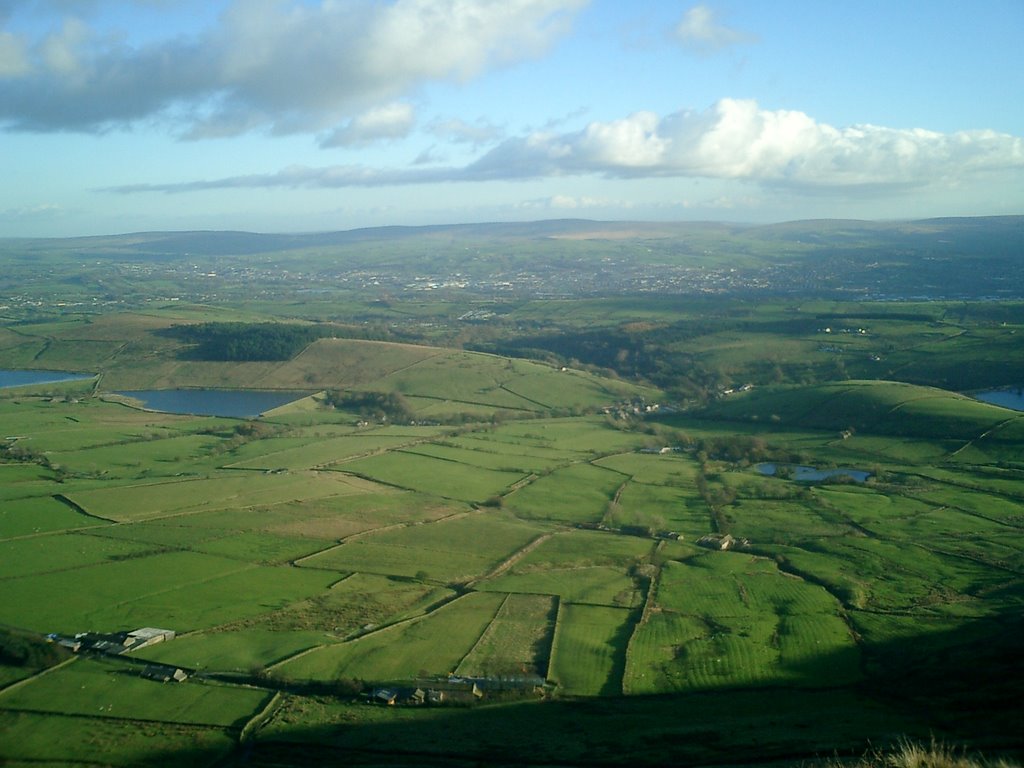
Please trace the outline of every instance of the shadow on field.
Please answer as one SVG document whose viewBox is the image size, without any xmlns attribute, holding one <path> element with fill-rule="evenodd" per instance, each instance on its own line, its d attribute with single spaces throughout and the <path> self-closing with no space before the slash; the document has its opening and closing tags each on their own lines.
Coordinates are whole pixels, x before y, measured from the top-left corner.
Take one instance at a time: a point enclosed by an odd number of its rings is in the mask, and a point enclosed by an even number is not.
<svg viewBox="0 0 1024 768">
<path fill-rule="evenodd" d="M 298 711 L 282 710 L 260 734 L 227 756 L 198 752 L 153 754 L 152 765 L 206 765 L 228 768 L 247 766 L 586 766 L 733 765 L 770 762 L 798 764 L 816 757 L 862 754 L 869 747 L 886 748 L 904 737 L 967 746 L 992 758 L 1003 755 L 1020 760 L 1024 753 L 1022 686 L 1024 682 L 1024 616 L 1007 614 L 966 623 L 959 629 L 879 643 L 865 653 L 865 681 L 834 689 L 788 687 L 726 688 L 687 694 L 512 703 L 466 708 L 389 708 L 335 699 L 306 700 Z M 814 671 L 823 668 L 820 658 L 813 663 Z"/>
</svg>

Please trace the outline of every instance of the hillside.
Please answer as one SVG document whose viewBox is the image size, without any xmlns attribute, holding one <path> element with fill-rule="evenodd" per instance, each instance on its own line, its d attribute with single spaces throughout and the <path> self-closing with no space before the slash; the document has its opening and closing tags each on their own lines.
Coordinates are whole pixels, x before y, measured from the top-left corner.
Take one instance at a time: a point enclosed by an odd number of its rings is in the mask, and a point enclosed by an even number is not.
<svg viewBox="0 0 1024 768">
<path fill-rule="evenodd" d="M 579 370 L 482 353 L 417 345 L 356 339 L 322 338 L 308 344 L 290 359 L 241 362 L 194 359 L 193 346 L 166 331 L 172 327 L 176 316 L 162 318 L 132 314 L 109 318 L 77 320 L 39 326 L 27 325 L 8 335 L 6 347 L 0 347 L 0 366 L 82 371 L 99 374 L 98 391 L 193 388 L 288 390 L 292 391 L 353 390 L 401 393 L 421 419 L 449 418 L 460 413 L 488 419 L 497 411 L 522 415 L 560 411 L 596 409 L 630 399 L 657 401 L 662 396 L 656 389 Z M 242 323 L 227 327 L 244 329 L 252 326 Z M 276 327 L 267 323 L 256 327 Z"/>
<path fill-rule="evenodd" d="M 145 232 L 76 238 L 0 240 L 0 250 L 41 254 L 70 253 L 99 258 L 116 258 L 134 255 L 157 259 L 162 258 L 245 255 L 344 246 L 361 243 L 409 240 L 425 241 L 475 242 L 557 239 L 582 240 L 661 240 L 702 241 L 733 244 L 780 241 L 802 244 L 812 252 L 825 248 L 890 249 L 966 254 L 993 250 L 1006 251 L 1010 243 L 1024 236 L 1024 216 L 926 219 L 913 221 L 811 220 L 765 225 L 713 222 L 601 221 L 578 219 L 415 226 L 389 226 L 316 233 L 260 233 L 227 231 Z"/>
<path fill-rule="evenodd" d="M 849 430 L 859 433 L 956 440 L 971 440 L 1024 417 L 1017 412 L 975 400 L 967 396 L 941 389 L 898 382 L 850 380 L 803 387 L 768 387 L 726 396 L 707 408 L 703 415 L 713 418 L 763 423 L 792 428 L 804 428 L 838 431 Z"/>
</svg>

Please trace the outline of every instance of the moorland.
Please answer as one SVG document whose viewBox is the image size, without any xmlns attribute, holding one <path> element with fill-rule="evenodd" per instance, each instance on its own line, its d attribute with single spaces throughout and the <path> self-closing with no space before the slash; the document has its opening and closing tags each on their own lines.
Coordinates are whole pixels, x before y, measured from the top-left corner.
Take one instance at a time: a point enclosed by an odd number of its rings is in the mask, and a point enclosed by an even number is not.
<svg viewBox="0 0 1024 768">
<path fill-rule="evenodd" d="M 767 227 L 574 221 L 369 230 L 311 235 L 156 233 L 62 240 L 0 240 L 0 369 L 79 372 L 85 378 L 0 389 L 0 761 L 8 765 L 525 765 L 802 764 L 930 738 L 1019 761 L 1024 532 L 1024 412 L 986 403 L 975 394 L 1024 386 L 1024 216 L 903 222 L 799 222 Z M 290 392 L 288 404 L 242 418 L 156 411 L 122 392 Z M 124 650 L 140 627 L 171 630 L 174 638 Z"/>
</svg>

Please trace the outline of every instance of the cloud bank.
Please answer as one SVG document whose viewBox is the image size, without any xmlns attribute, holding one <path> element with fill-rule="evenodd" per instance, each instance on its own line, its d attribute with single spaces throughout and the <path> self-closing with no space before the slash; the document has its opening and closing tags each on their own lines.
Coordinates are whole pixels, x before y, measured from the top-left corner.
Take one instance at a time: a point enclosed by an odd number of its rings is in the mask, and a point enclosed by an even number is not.
<svg viewBox="0 0 1024 768">
<path fill-rule="evenodd" d="M 178 192 L 241 187 L 363 187 L 451 182 L 471 182 L 595 175 L 611 178 L 683 177 L 740 180 L 807 190 L 859 190 L 883 188 L 910 188 L 950 182 L 989 172 L 1024 170 L 1024 139 L 988 130 L 961 131 L 953 133 L 863 125 L 838 128 L 819 122 L 799 111 L 763 110 L 752 100 L 723 99 L 704 112 L 680 111 L 661 117 L 651 112 L 639 112 L 615 121 L 593 122 L 577 132 L 539 132 L 507 139 L 468 165 L 455 167 L 377 168 L 351 165 L 316 168 L 295 165 L 278 172 L 172 184 L 134 185 L 112 189 L 118 192 Z"/>
<path fill-rule="evenodd" d="M 391 0 L 324 0 L 318 6 L 294 0 L 234 0 L 215 27 L 194 38 L 165 40 L 133 48 L 117 35 L 99 32 L 80 18 L 68 17 L 58 29 L 33 39 L 0 29 L 0 121 L 8 130 L 41 132 L 64 131 L 98 132 L 162 116 L 183 122 L 188 138 L 230 136 L 261 127 L 280 134 L 324 130 L 395 101 L 425 83 L 438 80 L 466 81 L 487 70 L 539 55 L 568 30 L 573 14 L 588 0 Z M 354 140 L 363 128 L 350 123 Z M 347 140 L 343 128 L 337 140 Z"/>
</svg>

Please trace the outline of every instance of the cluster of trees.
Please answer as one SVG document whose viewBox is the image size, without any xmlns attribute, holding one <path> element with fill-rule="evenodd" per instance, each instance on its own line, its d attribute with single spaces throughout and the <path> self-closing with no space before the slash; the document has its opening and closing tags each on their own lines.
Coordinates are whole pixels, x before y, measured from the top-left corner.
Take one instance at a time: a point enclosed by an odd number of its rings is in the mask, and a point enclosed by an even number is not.
<svg viewBox="0 0 1024 768">
<path fill-rule="evenodd" d="M 247 323 L 235 322 L 225 323 L 214 322 L 197 324 L 172 326 L 168 331 L 170 335 L 194 346 L 187 353 L 190 358 L 209 361 L 230 362 L 290 360 L 314 340 L 337 335 L 334 326 L 308 325 L 272 322 L 260 323 Z"/>
<path fill-rule="evenodd" d="M 709 458 L 739 464 L 757 463 L 769 460 L 777 456 L 777 451 L 770 448 L 764 437 L 739 434 L 722 436 L 703 438 L 696 442 L 698 460 L 703 461 Z"/>
<path fill-rule="evenodd" d="M 25 445 L 19 441 L 9 441 L 0 443 L 0 462 L 13 462 L 35 464 L 54 472 L 54 479 L 58 482 L 62 482 L 68 477 L 68 470 L 62 465 L 53 462 L 50 456 L 39 450 Z"/>
<path fill-rule="evenodd" d="M 328 391 L 325 396 L 325 402 L 335 408 L 358 413 L 365 418 L 376 421 L 405 422 L 413 420 L 414 414 L 403 396 L 397 392 L 337 391 Z"/>
<path fill-rule="evenodd" d="M 7 666 L 23 667 L 35 669 L 43 669 L 54 665 L 66 659 L 69 654 L 67 650 L 38 636 L 16 630 L 0 628 L 0 664 Z"/>
</svg>

